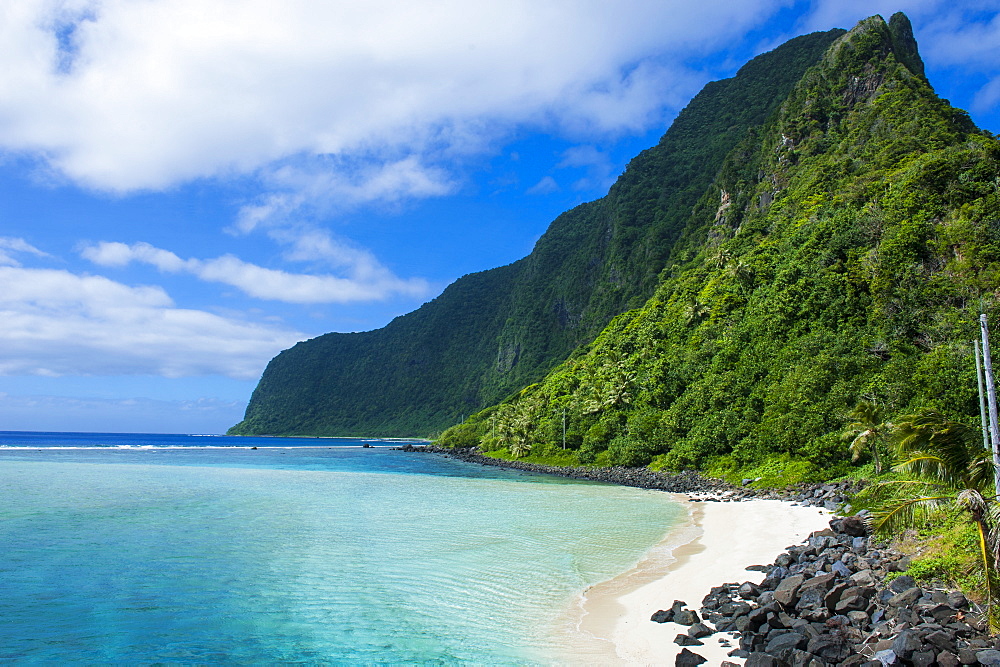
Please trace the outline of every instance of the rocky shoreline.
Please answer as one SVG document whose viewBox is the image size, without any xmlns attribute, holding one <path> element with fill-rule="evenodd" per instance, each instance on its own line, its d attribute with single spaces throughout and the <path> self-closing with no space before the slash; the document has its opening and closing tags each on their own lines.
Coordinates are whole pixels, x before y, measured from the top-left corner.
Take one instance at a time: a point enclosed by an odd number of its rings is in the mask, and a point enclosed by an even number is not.
<svg viewBox="0 0 1000 667">
<path fill-rule="evenodd" d="M 805 505 L 822 507 L 835 512 L 863 486 L 856 482 L 844 482 L 794 485 L 781 490 L 755 488 L 747 486 L 757 480 L 747 479 L 739 487 L 723 480 L 705 477 L 693 471 L 674 473 L 657 472 L 644 468 L 612 467 L 604 468 L 549 466 L 484 456 L 473 448 L 451 449 L 427 445 L 408 444 L 397 449 L 408 452 L 433 453 L 472 463 L 591 481 L 692 495 L 691 502 L 731 502 L 753 499 L 780 499 Z"/>
<path fill-rule="evenodd" d="M 746 568 L 767 573 L 762 583 L 729 583 L 713 588 L 695 612 L 683 600 L 653 614 L 652 622 L 677 624 L 682 631 L 673 642 L 684 647 L 675 665 L 700 665 L 707 661 L 695 651 L 704 637 L 726 632 L 736 644 L 729 656 L 744 659 L 747 667 L 822 667 L 828 665 L 850 667 L 1000 665 L 1000 639 L 990 636 L 983 612 L 960 592 L 919 586 L 904 573 L 909 563 L 904 556 L 872 538 L 862 515 L 832 518 L 829 528 L 812 534 L 805 544 L 790 547 L 770 564 Z M 848 498 L 863 486 L 855 482 L 798 485 L 781 490 L 749 488 L 750 479 L 738 486 L 690 472 L 662 473 L 639 468 L 597 468 L 549 466 L 485 457 L 474 450 L 405 445 L 403 451 L 435 453 L 478 464 L 692 495 L 692 502 L 730 502 L 754 499 L 777 499 L 843 512 Z"/>
<path fill-rule="evenodd" d="M 688 628 L 673 641 L 680 646 L 699 646 L 702 638 L 721 632 L 731 633 L 738 646 L 728 655 L 745 659 L 747 667 L 818 667 L 832 664 L 847 667 L 1000 665 L 1000 640 L 988 635 L 985 615 L 960 592 L 918 586 L 910 575 L 888 576 L 906 570 L 905 558 L 873 540 L 861 515 L 830 520 L 830 528 L 812 534 L 805 544 L 789 548 L 770 565 L 750 567 L 767 573 L 762 583 L 728 583 L 714 588 L 701 602 L 700 613 L 688 609 L 684 601 L 675 601 L 671 608 L 655 612 L 650 619 L 655 622 L 671 622 Z M 686 647 L 676 659 L 676 665 L 701 665 L 706 660 Z"/>
</svg>

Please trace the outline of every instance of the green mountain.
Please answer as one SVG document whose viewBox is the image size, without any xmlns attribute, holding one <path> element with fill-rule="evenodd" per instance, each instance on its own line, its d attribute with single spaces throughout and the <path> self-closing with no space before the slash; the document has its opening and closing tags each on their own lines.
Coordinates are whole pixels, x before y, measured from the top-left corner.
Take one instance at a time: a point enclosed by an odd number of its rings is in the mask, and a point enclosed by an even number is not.
<svg viewBox="0 0 1000 667">
<path fill-rule="evenodd" d="M 564 445 L 579 461 L 631 465 L 653 462 L 672 468 L 738 469 L 770 460 L 779 466 L 794 460 L 829 470 L 846 461 L 846 445 L 839 438 L 847 413 L 862 399 L 880 405 L 891 417 L 927 406 L 974 424 L 978 419 L 972 340 L 978 336 L 977 314 L 984 311 L 1000 327 L 1000 142 L 935 94 L 926 79 L 908 19 L 898 13 L 888 22 L 873 16 L 839 38 L 798 81 L 773 117 L 745 135 L 726 157 L 671 245 L 658 288 L 644 306 L 617 316 L 598 337 L 530 387 L 443 433 L 442 443 L 537 455 L 561 454 Z"/>
<path fill-rule="evenodd" d="M 392 436 L 432 434 L 540 379 L 578 347 L 591 342 L 617 314 L 642 305 L 653 294 L 696 207 L 731 151 L 759 134 L 809 67 L 816 64 L 843 30 L 801 36 L 747 63 L 734 78 L 708 84 L 679 115 L 658 144 L 635 157 L 606 197 L 570 210 L 554 220 L 528 257 L 503 267 L 465 276 L 448 287 L 439 297 L 381 329 L 362 333 L 331 333 L 296 345 L 271 360 L 252 396 L 244 420 L 229 430 L 233 434 L 288 434 Z"/>
</svg>

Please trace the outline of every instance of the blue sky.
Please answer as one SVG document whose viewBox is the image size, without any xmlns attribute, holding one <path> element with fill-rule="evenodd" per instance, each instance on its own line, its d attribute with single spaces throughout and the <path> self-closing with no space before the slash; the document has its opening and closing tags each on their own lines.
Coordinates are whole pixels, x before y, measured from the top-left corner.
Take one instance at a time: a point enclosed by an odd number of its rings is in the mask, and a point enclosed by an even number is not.
<svg viewBox="0 0 1000 667">
<path fill-rule="evenodd" d="M 525 255 L 556 214 L 603 195 L 631 157 L 656 142 L 674 116 L 706 82 L 732 75 L 746 60 L 802 33 L 852 25 L 869 14 L 906 11 L 914 25 L 931 84 L 984 128 L 1000 133 L 1000 2 L 923 0 L 890 2 L 749 0 L 478 1 L 332 3 L 298 0 L 20 0 L 0 8 L 0 228 L 0 430 L 221 432 L 238 420 L 268 359 L 293 343 L 328 332 L 372 330 L 421 305 L 463 274 L 506 264 Z"/>
</svg>

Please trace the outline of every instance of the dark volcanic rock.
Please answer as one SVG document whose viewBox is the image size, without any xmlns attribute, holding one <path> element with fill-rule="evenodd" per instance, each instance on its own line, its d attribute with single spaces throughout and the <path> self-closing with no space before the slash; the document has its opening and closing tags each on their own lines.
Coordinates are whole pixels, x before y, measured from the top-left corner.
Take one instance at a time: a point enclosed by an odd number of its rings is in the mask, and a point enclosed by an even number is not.
<svg viewBox="0 0 1000 667">
<path fill-rule="evenodd" d="M 745 667 L 780 667 L 779 663 L 774 657 L 762 652 L 754 652 L 749 655 L 744 664 Z"/>
<path fill-rule="evenodd" d="M 795 575 L 783 578 L 774 590 L 774 599 L 786 608 L 790 607 L 794 607 L 798 600 L 798 590 L 806 578 L 802 575 Z"/>
<path fill-rule="evenodd" d="M 651 619 L 654 622 L 660 623 L 671 622 L 673 618 L 673 612 L 670 610 L 658 610 L 652 614 Z"/>
<path fill-rule="evenodd" d="M 700 618 L 696 611 L 686 609 L 682 609 L 674 614 L 673 622 L 681 625 L 690 626 L 700 622 Z"/>
<path fill-rule="evenodd" d="M 685 648 L 675 657 L 675 667 L 696 667 L 708 661 L 702 656 L 692 652 L 689 649 Z"/>
<path fill-rule="evenodd" d="M 682 646 L 701 646 L 705 643 L 696 638 L 685 634 L 678 634 L 673 641 L 676 644 Z"/>
<path fill-rule="evenodd" d="M 704 624 L 700 622 L 696 622 L 687 630 L 687 635 L 693 638 L 699 639 L 714 634 L 714 631 Z"/>
</svg>

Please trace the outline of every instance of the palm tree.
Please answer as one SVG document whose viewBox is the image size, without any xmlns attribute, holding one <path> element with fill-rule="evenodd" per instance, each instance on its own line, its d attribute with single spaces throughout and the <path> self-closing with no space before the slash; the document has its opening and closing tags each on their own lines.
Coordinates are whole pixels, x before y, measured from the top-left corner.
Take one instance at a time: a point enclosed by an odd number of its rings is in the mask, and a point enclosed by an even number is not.
<svg viewBox="0 0 1000 667">
<path fill-rule="evenodd" d="M 496 441 L 507 448 L 514 458 L 519 458 L 530 453 L 533 425 L 533 421 L 530 414 L 531 404 L 525 405 L 518 405 L 507 403 L 500 406 L 495 415 L 495 427 Z"/>
<path fill-rule="evenodd" d="M 893 469 L 909 478 L 882 482 L 871 487 L 862 494 L 876 502 L 871 523 L 876 532 L 895 533 L 918 524 L 931 512 L 949 505 L 961 509 L 976 527 L 979 544 L 979 558 L 984 575 L 990 625 L 995 631 L 1000 628 L 1000 505 L 995 494 L 991 455 L 981 444 L 978 430 L 967 425 L 949 420 L 935 410 L 926 410 L 899 418 L 892 434 L 896 454 L 901 462 Z"/>
<path fill-rule="evenodd" d="M 706 317 L 710 314 L 710 310 L 708 306 L 697 299 L 697 297 L 691 297 L 686 304 L 683 312 L 683 316 L 686 324 L 690 325 L 698 323 L 702 319 Z"/>
<path fill-rule="evenodd" d="M 870 450 L 874 461 L 876 474 L 882 474 L 882 464 L 880 452 L 888 438 L 892 425 L 885 421 L 882 409 L 873 403 L 861 400 L 847 417 L 855 421 L 847 425 L 842 438 L 849 441 L 849 450 L 852 455 L 852 461 L 857 461 L 866 450 Z"/>
</svg>

